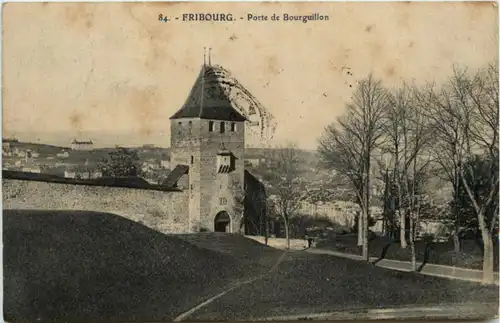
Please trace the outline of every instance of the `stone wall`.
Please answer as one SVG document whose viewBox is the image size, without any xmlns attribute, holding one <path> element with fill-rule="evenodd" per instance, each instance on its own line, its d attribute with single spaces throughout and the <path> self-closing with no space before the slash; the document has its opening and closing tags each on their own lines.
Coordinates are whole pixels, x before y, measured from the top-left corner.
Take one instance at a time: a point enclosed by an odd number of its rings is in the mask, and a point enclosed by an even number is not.
<svg viewBox="0 0 500 323">
<path fill-rule="evenodd" d="M 117 214 L 165 233 L 188 232 L 188 215 L 187 208 L 189 196 L 187 192 L 178 192 L 131 188 L 88 185 L 82 185 L 25 180 L 3 178 L 3 209 L 70 210 L 91 211 Z"/>
</svg>

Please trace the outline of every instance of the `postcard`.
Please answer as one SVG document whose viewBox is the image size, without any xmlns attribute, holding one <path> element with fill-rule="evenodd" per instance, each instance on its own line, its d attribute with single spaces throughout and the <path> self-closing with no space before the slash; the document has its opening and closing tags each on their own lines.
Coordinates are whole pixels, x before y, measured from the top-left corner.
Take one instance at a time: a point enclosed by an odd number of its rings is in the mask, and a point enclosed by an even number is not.
<svg viewBox="0 0 500 323">
<path fill-rule="evenodd" d="M 2 163 L 3 315 L 5 322 L 132 322 L 452 319 L 492 319 L 498 316 L 499 141 L 498 4 L 494 2 L 13 2 L 2 5 Z"/>
</svg>

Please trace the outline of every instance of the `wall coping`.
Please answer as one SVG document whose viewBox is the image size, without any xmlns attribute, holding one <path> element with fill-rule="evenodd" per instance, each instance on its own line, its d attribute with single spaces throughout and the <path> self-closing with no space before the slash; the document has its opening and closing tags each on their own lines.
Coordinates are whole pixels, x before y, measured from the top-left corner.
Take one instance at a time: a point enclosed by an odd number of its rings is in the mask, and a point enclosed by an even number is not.
<svg viewBox="0 0 500 323">
<path fill-rule="evenodd" d="M 182 189 L 161 185 L 157 185 L 146 183 L 123 183 L 118 182 L 104 183 L 102 181 L 107 179 L 110 181 L 116 181 L 116 178 L 107 178 L 83 180 L 65 178 L 55 175 L 39 173 L 33 173 L 18 171 L 14 171 L 2 170 L 2 180 L 16 180 L 27 181 L 42 182 L 60 184 L 79 185 L 86 186 L 109 187 L 124 188 L 159 191 L 170 192 L 182 192 Z"/>
</svg>

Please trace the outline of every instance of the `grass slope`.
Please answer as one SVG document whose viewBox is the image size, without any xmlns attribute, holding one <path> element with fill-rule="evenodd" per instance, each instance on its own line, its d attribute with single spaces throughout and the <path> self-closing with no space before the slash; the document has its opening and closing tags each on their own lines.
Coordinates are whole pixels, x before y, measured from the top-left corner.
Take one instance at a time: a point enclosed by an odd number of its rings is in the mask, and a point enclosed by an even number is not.
<svg viewBox="0 0 500 323">
<path fill-rule="evenodd" d="M 178 237 L 187 241 L 201 248 L 219 252 L 224 254 L 233 256 L 241 263 L 251 267 L 261 267 L 266 270 L 271 268 L 284 251 L 266 246 L 254 240 L 250 239 L 238 234 L 216 233 L 197 233 L 195 234 L 186 234 L 178 235 Z"/>
<path fill-rule="evenodd" d="M 178 237 L 165 235 L 116 215 L 99 213 L 70 211 L 3 211 L 4 259 L 4 311 L 6 320 L 12 322 L 28 322 L 131 321 L 146 321 L 169 320 L 221 290 L 236 279 L 260 273 L 265 269 L 258 265 L 248 266 L 249 261 L 243 262 L 240 257 L 233 257 L 230 252 L 220 252 L 214 248 L 207 250 Z"/>
<path fill-rule="evenodd" d="M 427 263 L 461 267 L 482 270 L 482 251 L 478 243 L 472 240 L 462 240 L 462 252 L 458 256 L 454 254 L 453 246 L 453 242 L 446 242 L 432 243 L 428 245 L 423 241 L 416 241 L 417 261 L 423 261 L 427 260 Z M 369 248 L 370 256 L 388 259 L 407 261 L 411 261 L 411 248 L 402 249 L 399 242 L 395 242 L 385 237 L 377 237 L 369 242 Z M 318 248 L 328 249 L 353 254 L 361 254 L 362 248 L 357 246 L 357 235 L 338 235 L 331 240 L 319 241 L 317 245 Z M 494 252 L 494 268 L 498 272 L 499 257 L 498 244 L 496 244 Z"/>
<path fill-rule="evenodd" d="M 331 256 L 296 253 L 291 253 L 275 272 L 261 280 L 258 285 L 245 285 L 197 312 L 190 320 L 248 320 L 272 316 L 289 315 L 336 311 L 345 311 L 357 309 L 390 308 L 404 306 L 457 304 L 469 302 L 491 304 L 492 313 L 476 313 L 490 317 L 497 313 L 498 305 L 498 287 L 485 287 L 472 283 L 421 275 L 415 273 L 394 271 L 353 260 Z"/>
</svg>

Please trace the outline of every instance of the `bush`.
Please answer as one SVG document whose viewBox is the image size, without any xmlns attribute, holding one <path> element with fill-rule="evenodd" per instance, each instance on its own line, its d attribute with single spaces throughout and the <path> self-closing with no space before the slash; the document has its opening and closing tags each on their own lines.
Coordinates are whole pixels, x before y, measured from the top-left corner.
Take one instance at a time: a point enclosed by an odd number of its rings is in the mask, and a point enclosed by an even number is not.
<svg viewBox="0 0 500 323">
<path fill-rule="evenodd" d="M 210 232 L 210 230 L 204 227 L 200 227 L 202 228 L 199 228 L 199 232 Z"/>
<path fill-rule="evenodd" d="M 422 236 L 422 240 L 426 243 L 428 244 L 434 242 L 436 239 L 435 235 L 431 233 L 424 233 Z"/>
</svg>

